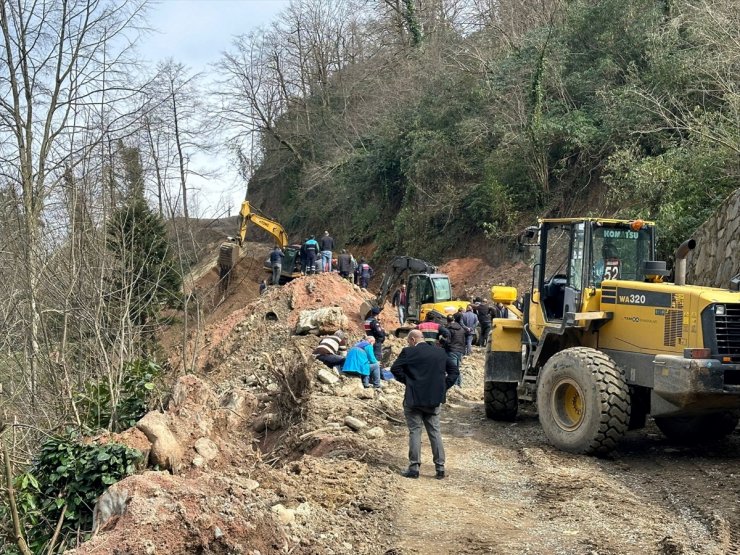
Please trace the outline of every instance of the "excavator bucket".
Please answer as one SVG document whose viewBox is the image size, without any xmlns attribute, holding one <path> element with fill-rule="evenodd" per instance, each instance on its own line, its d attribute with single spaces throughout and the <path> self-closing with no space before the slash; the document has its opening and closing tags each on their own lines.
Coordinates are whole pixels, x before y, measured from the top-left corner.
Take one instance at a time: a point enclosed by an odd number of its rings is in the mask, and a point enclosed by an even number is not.
<svg viewBox="0 0 740 555">
<path fill-rule="evenodd" d="M 232 268 L 238 263 L 239 257 L 239 246 L 234 243 L 228 242 L 223 242 L 219 249 L 218 264 L 220 268 L 226 268 L 230 270 Z"/>
</svg>

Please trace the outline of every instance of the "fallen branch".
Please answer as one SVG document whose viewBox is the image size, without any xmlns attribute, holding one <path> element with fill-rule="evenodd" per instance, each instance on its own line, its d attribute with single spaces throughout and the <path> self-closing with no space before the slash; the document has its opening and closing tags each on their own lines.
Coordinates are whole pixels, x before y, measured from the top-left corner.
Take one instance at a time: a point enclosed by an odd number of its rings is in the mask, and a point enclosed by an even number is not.
<svg viewBox="0 0 740 555">
<path fill-rule="evenodd" d="M 65 515 L 67 508 L 66 502 L 63 507 L 52 537 L 47 551 L 47 555 L 52 555 L 55 546 L 59 536 L 64 521 Z"/>
</svg>

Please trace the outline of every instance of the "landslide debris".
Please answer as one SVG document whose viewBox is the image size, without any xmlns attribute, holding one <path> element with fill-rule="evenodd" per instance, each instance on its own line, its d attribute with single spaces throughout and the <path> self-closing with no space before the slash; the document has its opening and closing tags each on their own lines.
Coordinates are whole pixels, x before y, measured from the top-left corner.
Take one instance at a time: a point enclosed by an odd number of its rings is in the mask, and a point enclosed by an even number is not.
<svg viewBox="0 0 740 555">
<path fill-rule="evenodd" d="M 378 553 L 392 526 L 392 472 L 383 456 L 382 441 L 400 425 L 401 385 L 386 380 L 382 393 L 364 389 L 358 379 L 341 376 L 313 359 L 311 352 L 320 340 L 316 332 L 296 336 L 294 332 L 303 312 L 332 307 L 345 318 L 350 344 L 364 335 L 359 313 L 361 303 L 372 296 L 333 273 L 302 277 L 283 287 L 273 287 L 225 318 L 207 323 L 193 371 L 178 378 L 165 411 L 148 413 L 133 430 L 118 436 L 120 442 L 135 439 L 136 447 L 149 453 L 149 469 L 115 484 L 105 495 L 123 509 L 106 516 L 96 535 L 71 553 L 157 553 L 182 554 L 198 552 L 267 554 L 271 553 Z M 394 310 L 388 305 L 379 318 L 389 330 L 398 325 Z M 394 355 L 406 344 L 393 336 L 385 343 Z M 331 373 L 331 385 L 318 379 L 319 373 Z"/>
</svg>

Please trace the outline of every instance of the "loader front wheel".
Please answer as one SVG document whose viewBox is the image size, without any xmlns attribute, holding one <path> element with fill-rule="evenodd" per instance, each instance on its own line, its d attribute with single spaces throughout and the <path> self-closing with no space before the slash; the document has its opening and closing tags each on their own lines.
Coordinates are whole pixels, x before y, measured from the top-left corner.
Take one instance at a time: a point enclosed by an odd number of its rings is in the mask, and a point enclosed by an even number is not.
<svg viewBox="0 0 740 555">
<path fill-rule="evenodd" d="M 517 383 L 487 381 L 484 385 L 484 401 L 486 416 L 491 419 L 502 421 L 514 421 L 517 414 L 518 406 Z"/>
<path fill-rule="evenodd" d="M 666 417 L 654 417 L 657 426 L 666 437 L 672 441 L 684 444 L 707 443 L 720 440 L 734 431 L 739 421 L 738 414 L 729 411 L 692 416 Z"/>
<path fill-rule="evenodd" d="M 630 416 L 630 397 L 624 375 L 611 358 L 599 351 L 585 347 L 575 347 L 558 352 L 550 358 L 540 372 L 537 393 L 537 403 L 540 422 L 549 441 L 556 447 L 565 451 L 582 454 L 605 454 L 613 450 L 628 428 Z"/>
</svg>

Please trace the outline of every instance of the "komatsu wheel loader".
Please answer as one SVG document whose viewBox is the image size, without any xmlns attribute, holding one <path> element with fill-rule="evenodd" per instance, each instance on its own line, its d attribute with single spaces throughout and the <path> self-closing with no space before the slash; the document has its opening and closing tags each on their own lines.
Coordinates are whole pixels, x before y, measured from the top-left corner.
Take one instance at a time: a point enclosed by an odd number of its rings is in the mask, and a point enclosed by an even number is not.
<svg viewBox="0 0 740 555">
<path fill-rule="evenodd" d="M 508 305 L 511 319 L 494 319 L 486 358 L 484 396 L 487 416 L 497 420 L 514 420 L 520 400 L 535 401 L 545 436 L 558 449 L 576 453 L 601 454 L 612 451 L 627 430 L 643 427 L 649 414 L 667 437 L 687 442 L 723 438 L 737 426 L 740 406 L 740 294 L 737 290 L 738 278 L 733 280 L 735 290 L 686 285 L 686 255 L 696 246 L 693 240 L 686 241 L 676 252 L 673 283 L 664 281 L 668 274 L 665 263 L 655 260 L 655 227 L 652 222 L 591 218 L 543 219 L 524 234 L 529 245 L 538 247 L 530 291 L 525 294 L 521 311 L 512 304 L 518 293 L 511 287 L 492 287 L 492 300 Z"/>
</svg>

